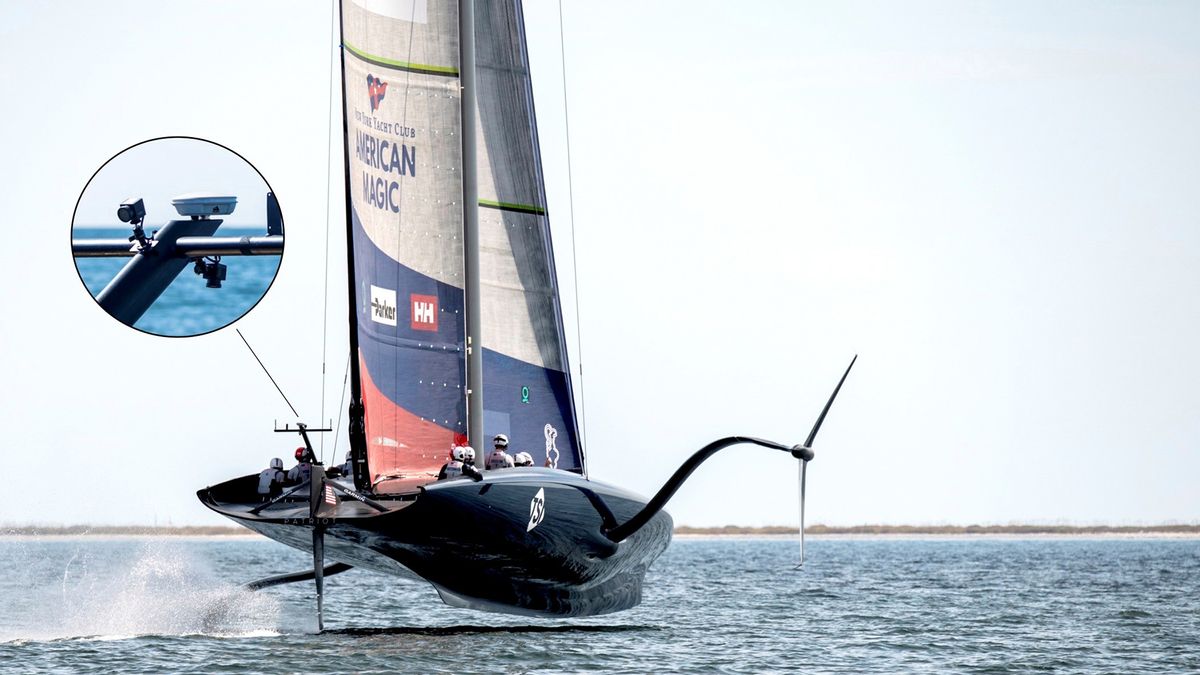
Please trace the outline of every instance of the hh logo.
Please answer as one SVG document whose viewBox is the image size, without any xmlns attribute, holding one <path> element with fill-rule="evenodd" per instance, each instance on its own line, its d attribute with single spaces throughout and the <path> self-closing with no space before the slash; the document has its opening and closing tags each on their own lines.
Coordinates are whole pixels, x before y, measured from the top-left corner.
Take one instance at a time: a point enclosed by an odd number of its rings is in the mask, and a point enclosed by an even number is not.
<svg viewBox="0 0 1200 675">
<path fill-rule="evenodd" d="M 379 106 L 385 95 L 388 84 L 380 79 L 376 78 L 369 74 L 367 78 L 368 90 L 370 101 L 371 111 L 374 112 L 378 110 Z"/>
<path fill-rule="evenodd" d="M 545 514 L 545 503 L 544 488 L 540 488 L 531 501 L 530 508 L 530 515 L 527 527 L 527 532 L 531 531 L 541 523 Z"/>
<path fill-rule="evenodd" d="M 438 300 L 436 296 L 411 294 L 411 328 L 415 330 L 438 331 Z"/>
<path fill-rule="evenodd" d="M 371 285 L 371 319 L 376 322 L 391 326 L 397 326 L 397 314 L 396 291 Z"/>
</svg>

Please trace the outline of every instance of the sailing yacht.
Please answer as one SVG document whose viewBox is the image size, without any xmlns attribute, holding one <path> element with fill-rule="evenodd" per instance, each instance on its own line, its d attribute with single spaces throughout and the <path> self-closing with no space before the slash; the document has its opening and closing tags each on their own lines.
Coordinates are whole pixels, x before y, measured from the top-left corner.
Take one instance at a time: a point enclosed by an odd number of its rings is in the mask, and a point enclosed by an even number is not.
<svg viewBox="0 0 1200 675">
<path fill-rule="evenodd" d="M 352 475 L 335 477 L 316 463 L 310 479 L 265 500 L 257 493 L 258 475 L 242 476 L 197 492 L 204 505 L 265 536 L 313 554 L 313 569 L 254 582 L 252 587 L 314 579 L 320 620 L 323 577 L 354 568 L 428 581 L 449 605 L 521 614 L 579 616 L 621 611 L 639 603 L 646 570 L 669 544 L 674 523 L 662 507 L 697 466 L 716 451 L 737 443 L 751 443 L 791 453 L 803 473 L 828 402 L 805 444 L 792 446 L 746 437 L 720 438 L 691 456 L 651 501 L 589 477 L 573 392 L 547 210 L 520 0 L 346 0 L 341 7 L 341 36 L 351 381 L 349 440 Z M 538 466 L 479 471 L 446 481 L 437 477 L 452 448 L 470 443 L 482 452 L 499 433 L 510 438 L 510 452 L 529 451 Z M 308 427 L 297 427 L 311 453 Z"/>
</svg>

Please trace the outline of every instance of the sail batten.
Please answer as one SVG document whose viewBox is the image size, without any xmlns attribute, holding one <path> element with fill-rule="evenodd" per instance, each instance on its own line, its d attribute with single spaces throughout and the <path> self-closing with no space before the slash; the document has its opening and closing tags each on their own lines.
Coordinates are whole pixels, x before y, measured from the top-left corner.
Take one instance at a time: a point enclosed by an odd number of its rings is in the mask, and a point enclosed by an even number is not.
<svg viewBox="0 0 1200 675">
<path fill-rule="evenodd" d="M 451 77 L 458 77 L 460 72 L 457 66 L 442 66 L 427 64 L 413 63 L 391 59 L 371 54 L 344 41 L 343 46 L 361 60 L 370 64 L 389 69 L 436 75 L 443 75 Z"/>
<path fill-rule="evenodd" d="M 522 213 L 527 213 L 537 215 L 546 215 L 546 210 L 542 207 L 529 204 L 523 204 L 480 199 L 478 202 L 478 206 Z"/>
</svg>

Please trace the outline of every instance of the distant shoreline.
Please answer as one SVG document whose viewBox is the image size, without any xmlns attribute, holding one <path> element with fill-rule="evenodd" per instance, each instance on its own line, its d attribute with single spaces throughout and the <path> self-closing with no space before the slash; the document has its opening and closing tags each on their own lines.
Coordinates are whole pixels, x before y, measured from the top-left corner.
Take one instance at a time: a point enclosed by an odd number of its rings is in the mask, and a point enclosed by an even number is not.
<svg viewBox="0 0 1200 675">
<path fill-rule="evenodd" d="M 107 536 L 164 536 L 199 537 L 258 536 L 255 532 L 243 527 L 219 526 L 142 526 L 70 525 L 68 526 L 0 526 L 0 538 L 9 537 L 69 537 L 92 536 L 102 537 Z"/>
<path fill-rule="evenodd" d="M 819 524 L 807 527 L 804 532 L 809 535 L 858 536 L 902 535 L 909 536 L 1031 535 L 1187 535 L 1200 536 L 1200 524 L 1186 525 L 1173 524 L 1159 525 L 1108 526 L 1036 525 L 1027 524 L 1005 525 L 888 525 L 828 526 Z M 754 527 L 731 526 L 715 527 L 701 527 L 677 526 L 674 532 L 678 535 L 741 535 L 767 536 L 798 535 L 797 528 L 780 526 Z"/>
<path fill-rule="evenodd" d="M 806 527 L 806 534 L 821 537 L 869 538 L 878 537 L 944 537 L 948 538 L 1046 536 L 1141 537 L 1200 537 L 1200 525 L 1171 525 L 1094 526 L 1046 525 L 947 525 L 925 526 L 901 525 L 865 525 L 840 527 L 817 525 Z M 72 525 L 68 526 L 0 526 L 0 538 L 113 536 L 172 537 L 257 537 L 257 533 L 241 527 L 221 526 L 103 526 Z M 713 527 L 678 526 L 674 531 L 676 535 L 686 537 L 794 537 L 798 535 L 796 527 L 775 526 L 759 527 L 728 526 Z"/>
</svg>

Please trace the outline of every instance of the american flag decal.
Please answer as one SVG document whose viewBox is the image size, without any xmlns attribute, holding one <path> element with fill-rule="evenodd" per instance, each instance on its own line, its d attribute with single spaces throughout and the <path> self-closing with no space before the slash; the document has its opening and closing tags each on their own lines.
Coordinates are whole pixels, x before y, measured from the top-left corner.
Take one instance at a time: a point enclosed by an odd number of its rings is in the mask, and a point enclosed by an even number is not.
<svg viewBox="0 0 1200 675">
<path fill-rule="evenodd" d="M 324 487 L 324 500 L 327 504 L 335 506 L 337 505 L 337 498 L 333 489 L 330 485 L 326 484 Z"/>
</svg>

